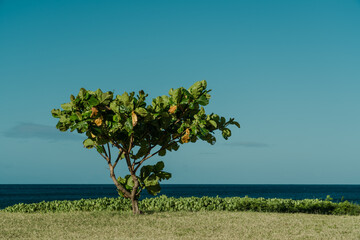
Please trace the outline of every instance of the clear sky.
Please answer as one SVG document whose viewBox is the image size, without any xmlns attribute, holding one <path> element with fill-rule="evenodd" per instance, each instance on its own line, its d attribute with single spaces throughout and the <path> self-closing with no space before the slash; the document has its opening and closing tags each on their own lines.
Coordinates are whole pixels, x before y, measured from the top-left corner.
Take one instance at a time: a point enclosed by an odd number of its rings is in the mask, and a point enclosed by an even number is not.
<svg viewBox="0 0 360 240">
<path fill-rule="evenodd" d="M 232 128 L 234 134 L 227 142 L 220 137 L 214 147 L 206 143 L 187 144 L 174 153 L 153 159 L 150 164 L 163 159 L 167 171 L 173 173 L 173 178 L 165 183 L 288 184 L 360 184 L 360 110 L 360 0 L 308 0 L 294 1 L 284 0 L 228 1 L 195 0 L 187 1 L 101 1 L 1 0 L 0 5 L 0 77 L 1 85 L 0 104 L 1 108 L 0 129 L 0 184 L 15 183 L 111 183 L 106 163 L 95 151 L 83 148 L 81 135 L 58 132 L 55 128 L 56 121 L 49 112 L 69 100 L 70 94 L 77 94 L 81 87 L 94 90 L 113 91 L 117 94 L 144 89 L 150 98 L 166 94 L 170 88 L 188 87 L 196 81 L 207 79 L 213 97 L 205 111 L 236 118 L 241 124 L 241 129 Z M 119 173 L 125 173 L 123 164 L 122 169 Z"/>
</svg>

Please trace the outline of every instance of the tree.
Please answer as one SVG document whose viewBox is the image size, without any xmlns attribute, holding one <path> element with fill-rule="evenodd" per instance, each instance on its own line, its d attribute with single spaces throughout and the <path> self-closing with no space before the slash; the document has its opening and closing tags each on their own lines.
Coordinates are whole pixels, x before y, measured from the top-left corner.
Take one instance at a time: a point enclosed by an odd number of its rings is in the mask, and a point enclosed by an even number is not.
<svg viewBox="0 0 360 240">
<path fill-rule="evenodd" d="M 155 195 L 160 192 L 160 181 L 171 178 L 171 173 L 163 171 L 164 163 L 160 161 L 154 165 L 142 166 L 144 162 L 155 155 L 164 156 L 169 152 L 178 150 L 180 145 L 190 142 L 194 143 L 200 139 L 214 145 L 216 139 L 214 135 L 214 130 L 221 130 L 223 138 L 227 139 L 232 135 L 228 125 L 241 126 L 232 117 L 228 120 L 215 114 L 206 115 L 203 107 L 209 103 L 210 96 L 206 81 L 195 82 L 188 90 L 182 87 L 177 89 L 170 89 L 169 96 L 160 96 L 152 100 L 151 105 L 145 102 L 147 96 L 142 89 L 136 97 L 134 92 L 118 95 L 114 97 L 113 92 L 103 92 L 99 89 L 94 92 L 81 88 L 77 96 L 70 95 L 70 103 L 60 104 L 62 109 L 55 109 L 51 111 L 53 117 L 60 119 L 55 127 L 61 131 L 75 130 L 79 133 L 86 133 L 87 139 L 82 143 L 87 149 L 95 148 L 100 155 L 105 159 L 109 167 L 111 178 L 121 196 L 131 199 L 133 214 L 139 214 L 138 201 L 141 191 L 145 188 L 150 194 Z M 118 163 L 122 158 L 127 164 L 129 174 L 123 177 L 116 178 L 114 170 Z M 116 149 L 116 154 L 111 154 L 111 149 Z"/>
</svg>

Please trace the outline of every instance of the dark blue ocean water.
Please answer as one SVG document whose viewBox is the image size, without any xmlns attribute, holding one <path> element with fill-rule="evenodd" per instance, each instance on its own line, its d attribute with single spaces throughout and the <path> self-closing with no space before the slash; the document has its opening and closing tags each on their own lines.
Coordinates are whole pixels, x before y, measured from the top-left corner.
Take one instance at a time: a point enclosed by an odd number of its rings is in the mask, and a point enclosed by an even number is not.
<svg viewBox="0 0 360 240">
<path fill-rule="evenodd" d="M 341 201 L 341 199 L 360 204 L 360 185 L 267 185 L 254 185 L 250 184 L 232 185 L 228 184 L 224 185 L 184 184 L 163 184 L 161 193 L 170 197 L 187 197 L 194 196 L 198 197 L 207 196 L 231 197 L 236 196 L 242 197 L 247 196 L 255 198 L 261 197 L 268 198 L 312 199 L 316 198 L 321 199 L 325 199 L 328 194 L 336 201 Z M 94 184 L 78 185 L 74 184 L 44 185 L 34 185 L 30 184 L 26 185 L 10 185 L 0 184 L 0 209 L 4 208 L 11 205 L 19 203 L 31 203 L 43 201 L 62 200 L 74 200 L 84 198 L 119 197 L 118 196 L 115 186 L 110 184 Z M 142 198 L 151 197 L 145 190 L 142 194 Z"/>
</svg>

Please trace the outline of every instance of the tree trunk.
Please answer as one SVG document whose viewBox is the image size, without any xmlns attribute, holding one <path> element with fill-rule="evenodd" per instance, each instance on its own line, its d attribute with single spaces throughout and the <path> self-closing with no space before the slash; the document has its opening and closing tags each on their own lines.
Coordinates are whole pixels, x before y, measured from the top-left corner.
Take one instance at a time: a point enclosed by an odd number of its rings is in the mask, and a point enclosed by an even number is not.
<svg viewBox="0 0 360 240">
<path fill-rule="evenodd" d="M 143 213 L 139 210 L 138 203 L 138 196 L 136 196 L 137 190 L 139 186 L 139 183 L 137 178 L 135 175 L 135 183 L 133 188 L 131 194 L 130 198 L 132 202 L 132 207 L 133 213 L 134 215 L 141 214 Z"/>
<path fill-rule="evenodd" d="M 136 215 L 143 213 L 139 210 L 138 203 L 138 199 L 133 198 L 131 199 L 132 203 L 132 206 L 133 214 Z"/>
<path fill-rule="evenodd" d="M 130 198 L 132 202 L 132 206 L 133 214 L 135 215 L 143 213 L 139 210 L 138 203 L 138 196 L 136 194 L 138 191 L 139 186 L 139 182 L 137 177 L 134 172 L 133 168 L 130 169 L 131 176 L 134 182 L 134 184 L 133 189 L 132 189 Z M 131 167 L 130 165 L 129 167 Z"/>
</svg>

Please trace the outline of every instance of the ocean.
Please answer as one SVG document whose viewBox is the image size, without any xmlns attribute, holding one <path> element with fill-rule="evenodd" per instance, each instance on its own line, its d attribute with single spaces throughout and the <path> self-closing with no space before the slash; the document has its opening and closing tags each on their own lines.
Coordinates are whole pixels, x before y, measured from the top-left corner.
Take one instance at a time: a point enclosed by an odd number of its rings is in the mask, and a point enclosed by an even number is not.
<svg viewBox="0 0 360 240">
<path fill-rule="evenodd" d="M 233 197 L 235 196 L 242 197 L 246 196 L 254 198 L 271 198 L 302 199 L 325 199 L 327 195 L 331 196 L 334 202 L 338 202 L 344 200 L 355 203 L 360 204 L 360 185 L 301 185 L 271 184 L 161 184 L 162 189 L 160 195 L 165 195 L 169 197 L 189 197 L 193 196 L 200 197 L 205 196 L 218 197 Z M 44 201 L 61 200 L 71 200 L 108 197 L 117 197 L 119 196 L 114 185 L 110 184 L 0 184 L 0 210 L 8 206 L 19 203 L 32 203 Z M 145 190 L 142 193 L 141 199 L 151 197 Z"/>
</svg>

